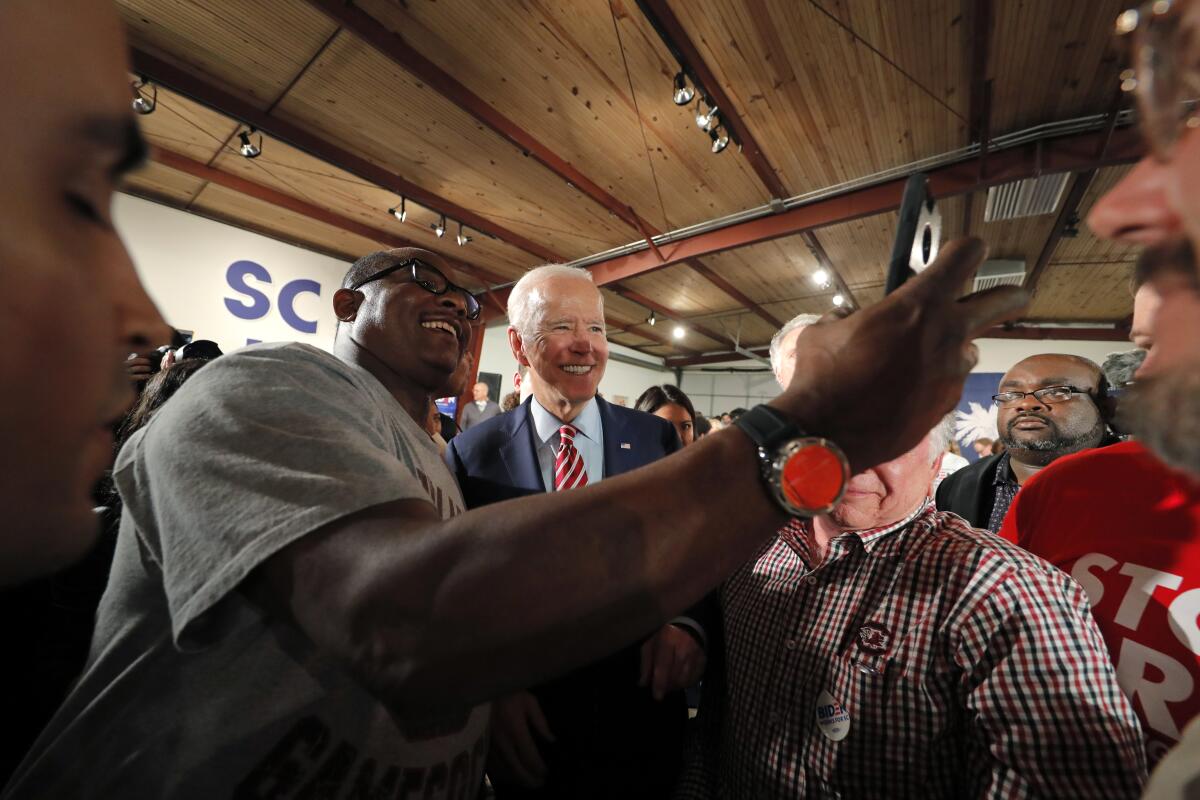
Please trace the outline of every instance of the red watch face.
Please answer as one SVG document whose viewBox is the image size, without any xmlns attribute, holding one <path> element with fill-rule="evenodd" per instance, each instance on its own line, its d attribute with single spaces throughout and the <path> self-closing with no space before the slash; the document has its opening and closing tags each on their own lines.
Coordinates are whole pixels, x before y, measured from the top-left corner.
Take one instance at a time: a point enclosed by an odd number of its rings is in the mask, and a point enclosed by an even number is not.
<svg viewBox="0 0 1200 800">
<path fill-rule="evenodd" d="M 845 480 L 842 462 L 838 455 L 827 447 L 814 443 L 800 448 L 788 458 L 783 466 L 781 478 L 781 488 L 789 503 L 804 509 L 820 509 L 832 505 L 838 498 Z"/>
</svg>

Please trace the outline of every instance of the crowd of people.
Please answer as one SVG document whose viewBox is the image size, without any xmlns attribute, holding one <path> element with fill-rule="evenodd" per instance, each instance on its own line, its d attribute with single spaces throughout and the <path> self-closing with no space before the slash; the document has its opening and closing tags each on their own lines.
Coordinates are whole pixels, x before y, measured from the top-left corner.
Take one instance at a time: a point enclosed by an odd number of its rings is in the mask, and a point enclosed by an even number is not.
<svg viewBox="0 0 1200 800">
<path fill-rule="evenodd" d="M 959 297 L 987 250 L 974 238 L 948 243 L 931 267 L 882 301 L 855 313 L 796 317 L 774 336 L 769 357 L 782 393 L 768 403 L 706 420 L 676 386 L 651 386 L 629 410 L 598 395 L 608 357 L 602 296 L 587 272 L 554 264 L 530 270 L 510 292 L 508 341 L 522 370 L 521 393 L 498 406 L 478 384 L 455 429 L 432 400 L 462 393 L 474 370 L 467 344 L 480 302 L 448 279 L 443 257 L 415 247 L 371 253 L 353 263 L 331 301 L 338 321 L 332 353 L 296 343 L 254 345 L 229 354 L 175 341 L 144 291 L 112 226 L 109 203 L 119 181 L 147 152 L 130 112 L 125 51 L 118 16 L 103 2 L 11 0 L 0 5 L 0 221 L 0 333 L 7 334 L 0 375 L 10 398 L 0 476 L 8 522 L 0 539 L 0 577 L 11 638 L 9 692 L 38 700 L 10 716 L 4 797 L 476 797 L 487 788 L 499 798 L 1038 797 L 1195 798 L 1200 784 L 1200 302 L 1200 144 L 1192 86 L 1200 85 L 1200 0 L 1170 3 L 1133 35 L 1140 118 L 1150 154 L 1093 206 L 1088 222 L 1096 235 L 1145 246 L 1136 269 L 1132 341 L 1146 356 L 1130 384 L 1113 382 L 1090 360 L 1049 352 L 1012 364 L 995 389 L 999 451 L 943 477 L 953 408 L 977 356 L 971 336 L 1021 312 L 1029 297 L 1012 287 Z M 104 567 L 65 613 L 55 588 L 79 561 Z M 699 711 L 690 722 L 684 690 L 701 684 Z"/>
</svg>

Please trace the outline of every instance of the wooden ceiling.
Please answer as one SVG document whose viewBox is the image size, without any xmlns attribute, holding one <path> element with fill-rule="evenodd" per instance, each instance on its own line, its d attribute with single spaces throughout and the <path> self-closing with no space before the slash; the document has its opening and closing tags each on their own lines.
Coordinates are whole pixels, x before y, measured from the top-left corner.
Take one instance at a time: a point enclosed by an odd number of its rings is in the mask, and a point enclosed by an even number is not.
<svg viewBox="0 0 1200 800">
<path fill-rule="evenodd" d="M 539 263 L 580 259 L 660 233 L 755 209 L 773 200 L 836 186 L 1035 125 L 1112 111 L 1120 59 L 1109 32 L 1123 0 L 663 0 L 360 0 L 352 5 L 338 0 L 118 0 L 134 52 L 134 68 L 157 86 L 158 109 L 139 120 L 155 151 L 153 162 L 130 178 L 125 190 L 342 258 L 411 242 L 454 258 L 461 283 L 479 292 L 504 285 Z M 762 346 L 791 315 L 826 311 L 839 291 L 861 306 L 879 300 L 897 214 L 887 212 L 720 251 L 604 286 L 611 340 L 680 362 L 704 353 Z M 940 202 L 947 235 L 982 235 L 995 257 L 1024 258 L 1030 271 L 1039 263 L 1030 320 L 1119 322 L 1132 310 L 1127 285 L 1134 252 L 1093 238 L 1083 225 L 1073 238 L 1062 235 L 1066 213 L 984 224 L 985 191 L 972 191 Z M 707 88 L 742 141 L 715 155 L 694 121 L 696 103 L 680 108 L 671 101 L 672 78 L 680 68 L 672 50 L 684 53 L 691 75 L 710 76 Z M 1080 172 L 1077 212 L 1081 217 L 1126 168 L 1118 166 Z M 261 157 L 240 156 L 237 135 L 251 123 L 264 131 Z M 646 322 L 651 311 L 688 329 L 682 341 Z M 430 227 L 444 213 L 451 219 L 446 237 L 438 239 Z M 466 221 L 471 244 L 455 245 L 456 221 Z M 408 196 L 405 223 L 385 213 Z M 828 288 L 812 280 L 820 267 L 836 273 Z"/>
</svg>

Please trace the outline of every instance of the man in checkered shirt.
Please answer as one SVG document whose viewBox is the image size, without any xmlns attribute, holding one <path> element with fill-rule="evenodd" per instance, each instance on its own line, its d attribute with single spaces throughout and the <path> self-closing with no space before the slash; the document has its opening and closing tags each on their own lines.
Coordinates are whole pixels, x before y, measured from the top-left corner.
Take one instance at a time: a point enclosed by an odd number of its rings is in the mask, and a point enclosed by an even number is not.
<svg viewBox="0 0 1200 800">
<path fill-rule="evenodd" d="M 943 423 L 907 454 L 855 476 L 834 514 L 810 521 L 793 520 L 727 581 L 721 592 L 726 644 L 711 666 L 677 798 L 871 797 L 899 798 L 1137 797 L 1146 773 L 1139 723 L 1121 691 L 1082 589 L 1068 576 L 1038 558 L 933 507 L 928 495 L 950 432 Z M 786 387 L 800 333 L 817 318 L 806 314 L 790 322 L 772 341 L 771 355 L 777 378 Z"/>
</svg>

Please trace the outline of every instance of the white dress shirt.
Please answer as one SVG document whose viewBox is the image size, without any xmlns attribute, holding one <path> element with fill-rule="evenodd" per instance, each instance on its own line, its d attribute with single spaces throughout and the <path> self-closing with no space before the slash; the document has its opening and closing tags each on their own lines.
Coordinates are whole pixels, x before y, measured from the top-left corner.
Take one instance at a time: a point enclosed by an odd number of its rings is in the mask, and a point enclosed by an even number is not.
<svg viewBox="0 0 1200 800">
<path fill-rule="evenodd" d="M 590 486 L 604 477 L 604 455 L 603 428 L 596 399 L 592 398 L 570 424 L 576 428 L 578 432 L 574 439 L 575 446 L 583 460 Z M 538 442 L 537 455 L 544 486 L 548 492 L 554 491 L 555 460 L 560 443 L 559 428 L 565 423 L 541 406 L 535 397 L 529 405 Z"/>
</svg>

